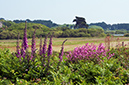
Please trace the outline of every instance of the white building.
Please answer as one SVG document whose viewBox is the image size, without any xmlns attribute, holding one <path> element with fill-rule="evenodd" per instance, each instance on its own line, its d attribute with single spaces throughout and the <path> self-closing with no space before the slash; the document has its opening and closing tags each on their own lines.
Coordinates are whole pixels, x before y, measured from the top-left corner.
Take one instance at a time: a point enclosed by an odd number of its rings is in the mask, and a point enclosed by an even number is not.
<svg viewBox="0 0 129 85">
<path fill-rule="evenodd" d="M 0 28 L 2 28 L 2 22 L 0 22 Z"/>
</svg>

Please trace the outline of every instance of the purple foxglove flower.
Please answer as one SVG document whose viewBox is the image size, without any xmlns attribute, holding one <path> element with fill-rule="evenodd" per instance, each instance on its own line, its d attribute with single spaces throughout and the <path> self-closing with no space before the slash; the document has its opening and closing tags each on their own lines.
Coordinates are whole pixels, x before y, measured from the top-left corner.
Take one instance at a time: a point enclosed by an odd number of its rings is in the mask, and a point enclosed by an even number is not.
<svg viewBox="0 0 129 85">
<path fill-rule="evenodd" d="M 41 55 L 43 55 L 42 65 L 44 66 L 45 64 L 44 65 L 45 61 L 45 57 L 47 56 L 45 56 L 47 49 L 47 39 L 48 33 L 45 37 L 43 46 L 42 50 Z"/>
<path fill-rule="evenodd" d="M 25 50 L 28 48 L 28 44 L 27 35 L 27 22 L 25 22 L 25 26 L 24 33 L 23 42 L 23 46 Z"/>
<path fill-rule="evenodd" d="M 20 34 L 18 34 L 17 44 L 16 48 L 17 50 L 17 54 L 16 55 L 18 59 L 20 56 L 20 51 L 19 42 L 19 38 Z"/>
<path fill-rule="evenodd" d="M 20 49 L 18 49 L 17 52 L 16 56 L 18 57 L 16 58 L 20 58 L 21 54 L 20 53 Z"/>
<path fill-rule="evenodd" d="M 31 52 L 31 59 L 30 57 L 31 61 L 34 57 L 35 51 L 36 51 L 36 47 L 35 36 L 36 28 L 33 34 L 32 39 Z"/>
<path fill-rule="evenodd" d="M 48 49 L 48 56 L 52 55 L 52 35 L 50 38 Z"/>
<path fill-rule="evenodd" d="M 25 26 L 23 39 L 21 51 L 21 57 L 25 58 L 26 52 L 27 47 L 28 49 L 28 45 L 27 34 L 27 22 L 25 22 Z"/>
<path fill-rule="evenodd" d="M 22 44 L 21 48 L 22 46 L 21 51 L 21 57 L 25 58 L 26 53 L 24 47 L 23 46 L 23 42 Z"/>
<path fill-rule="evenodd" d="M 44 41 L 42 52 L 44 58 L 46 53 L 47 47 L 47 35 L 44 40 Z"/>
<path fill-rule="evenodd" d="M 42 54 L 42 35 L 40 38 L 40 44 L 39 53 L 41 57 Z"/>
<path fill-rule="evenodd" d="M 52 54 L 52 41 L 53 33 L 50 38 L 48 50 L 47 53 L 48 51 L 48 55 L 47 62 L 48 60 L 47 65 L 47 67 L 45 71 L 47 71 L 49 67 L 50 62 L 50 58 Z"/>
<path fill-rule="evenodd" d="M 26 55 L 26 53 L 24 49 L 23 48 L 22 51 L 21 55 L 24 59 Z"/>
</svg>

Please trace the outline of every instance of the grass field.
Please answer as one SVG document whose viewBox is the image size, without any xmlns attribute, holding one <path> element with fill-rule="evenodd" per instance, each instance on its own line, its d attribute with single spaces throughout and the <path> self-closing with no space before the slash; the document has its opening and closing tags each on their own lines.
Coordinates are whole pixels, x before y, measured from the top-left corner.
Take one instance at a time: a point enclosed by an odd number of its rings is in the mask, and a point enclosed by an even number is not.
<svg viewBox="0 0 129 85">
<path fill-rule="evenodd" d="M 53 50 L 58 52 L 60 51 L 62 42 L 66 39 L 68 39 L 64 46 L 65 50 L 66 51 L 73 50 L 75 47 L 85 45 L 85 43 L 93 43 L 97 45 L 101 44 L 99 43 L 104 43 L 105 46 L 105 38 L 89 38 L 81 37 L 79 38 L 53 38 Z M 16 44 L 17 40 L 0 40 L 0 49 L 4 49 L 6 48 L 10 49 L 11 52 L 15 52 L 16 50 Z M 111 38 L 111 41 L 110 46 L 112 47 L 116 47 L 116 45 L 121 44 L 122 44 L 123 41 L 124 43 L 125 44 L 129 45 L 128 42 L 129 42 L 129 38 L 127 37 L 119 37 L 119 41 L 118 39 L 117 41 L 118 37 L 113 37 L 115 38 Z M 37 37 L 36 42 L 36 46 L 38 50 L 39 48 L 40 38 L 39 40 Z M 28 39 L 29 45 L 29 51 L 31 47 L 31 39 Z M 20 46 L 22 42 L 22 41 L 21 39 L 20 42 Z M 49 44 L 49 37 L 47 41 Z M 44 41 L 44 38 L 43 39 Z"/>
</svg>

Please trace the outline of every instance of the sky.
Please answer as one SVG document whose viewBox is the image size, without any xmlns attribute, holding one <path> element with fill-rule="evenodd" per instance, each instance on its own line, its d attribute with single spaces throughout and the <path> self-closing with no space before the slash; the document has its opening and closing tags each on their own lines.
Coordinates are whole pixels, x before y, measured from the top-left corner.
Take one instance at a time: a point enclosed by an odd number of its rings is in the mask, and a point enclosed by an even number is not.
<svg viewBox="0 0 129 85">
<path fill-rule="evenodd" d="M 75 16 L 83 17 L 85 18 L 87 23 L 89 24 L 90 23 L 105 22 L 108 24 L 128 23 L 129 23 L 129 0 L 0 0 L 0 18 L 5 18 L 5 20 L 17 20 L 15 19 L 22 20 L 28 19 L 33 20 L 50 20 L 58 24 L 75 24 L 72 22 L 74 18 L 75 20 Z"/>
</svg>

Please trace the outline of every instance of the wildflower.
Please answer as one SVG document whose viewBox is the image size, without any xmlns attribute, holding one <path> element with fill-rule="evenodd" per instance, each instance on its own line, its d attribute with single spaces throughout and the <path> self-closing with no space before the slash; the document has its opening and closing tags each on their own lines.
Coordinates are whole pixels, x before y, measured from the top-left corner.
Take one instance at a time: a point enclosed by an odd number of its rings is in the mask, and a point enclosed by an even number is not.
<svg viewBox="0 0 129 85">
<path fill-rule="evenodd" d="M 17 52 L 16 56 L 18 57 L 16 58 L 20 58 L 20 49 L 18 49 Z"/>
<path fill-rule="evenodd" d="M 21 57 L 25 58 L 26 53 L 22 42 L 22 44 L 21 48 L 22 46 L 21 51 Z"/>
<path fill-rule="evenodd" d="M 42 55 L 42 35 L 40 38 L 40 47 L 39 50 L 40 48 L 39 52 L 40 56 Z"/>
<path fill-rule="evenodd" d="M 34 57 L 35 51 L 36 51 L 36 47 L 35 36 L 36 28 L 35 30 L 32 37 L 32 41 L 31 52 L 31 59 L 30 57 L 31 61 Z"/>
<path fill-rule="evenodd" d="M 41 55 L 43 55 L 42 65 L 45 66 L 44 62 L 45 64 L 45 57 L 47 56 L 45 56 L 47 48 L 47 34 L 46 37 L 45 37 L 43 46 L 42 50 Z"/>
<path fill-rule="evenodd" d="M 19 44 L 19 38 L 20 34 L 18 34 L 17 44 L 16 48 L 17 50 L 17 54 L 16 55 L 19 59 L 20 55 L 20 51 L 19 47 L 20 49 Z"/>
<path fill-rule="evenodd" d="M 50 38 L 48 49 L 48 56 L 52 55 L 52 35 Z"/>
<path fill-rule="evenodd" d="M 27 22 L 25 22 L 25 26 L 24 33 L 23 42 L 23 46 L 25 50 L 28 48 L 28 44 L 27 35 Z"/>
<path fill-rule="evenodd" d="M 104 48 L 103 44 L 101 44 L 97 47 L 98 46 L 91 44 L 90 46 L 87 42 L 87 44 L 81 47 L 77 47 L 71 52 L 72 51 L 68 52 L 67 56 L 66 56 L 68 60 L 74 62 L 74 61 L 83 60 L 91 60 L 96 59 L 98 61 L 101 59 L 100 56 L 104 57 L 108 55 L 105 54 L 108 54 L 106 53 L 110 51 L 109 50 L 105 50 L 105 46 Z M 109 57 L 113 56 L 113 54 L 110 54 Z"/>
<path fill-rule="evenodd" d="M 28 47 L 27 32 L 27 22 L 25 22 L 25 26 L 24 33 L 23 40 L 21 48 L 21 57 L 25 58 L 26 54 L 26 50 Z"/>
<path fill-rule="evenodd" d="M 49 68 L 50 60 L 50 58 L 52 54 L 52 41 L 53 33 L 50 38 L 48 50 L 47 53 L 48 51 L 48 55 L 47 62 L 48 60 L 47 65 L 47 67 L 45 71 L 47 72 Z"/>
<path fill-rule="evenodd" d="M 47 35 L 44 40 L 43 48 L 42 51 L 43 57 L 45 57 L 47 46 Z"/>
</svg>

